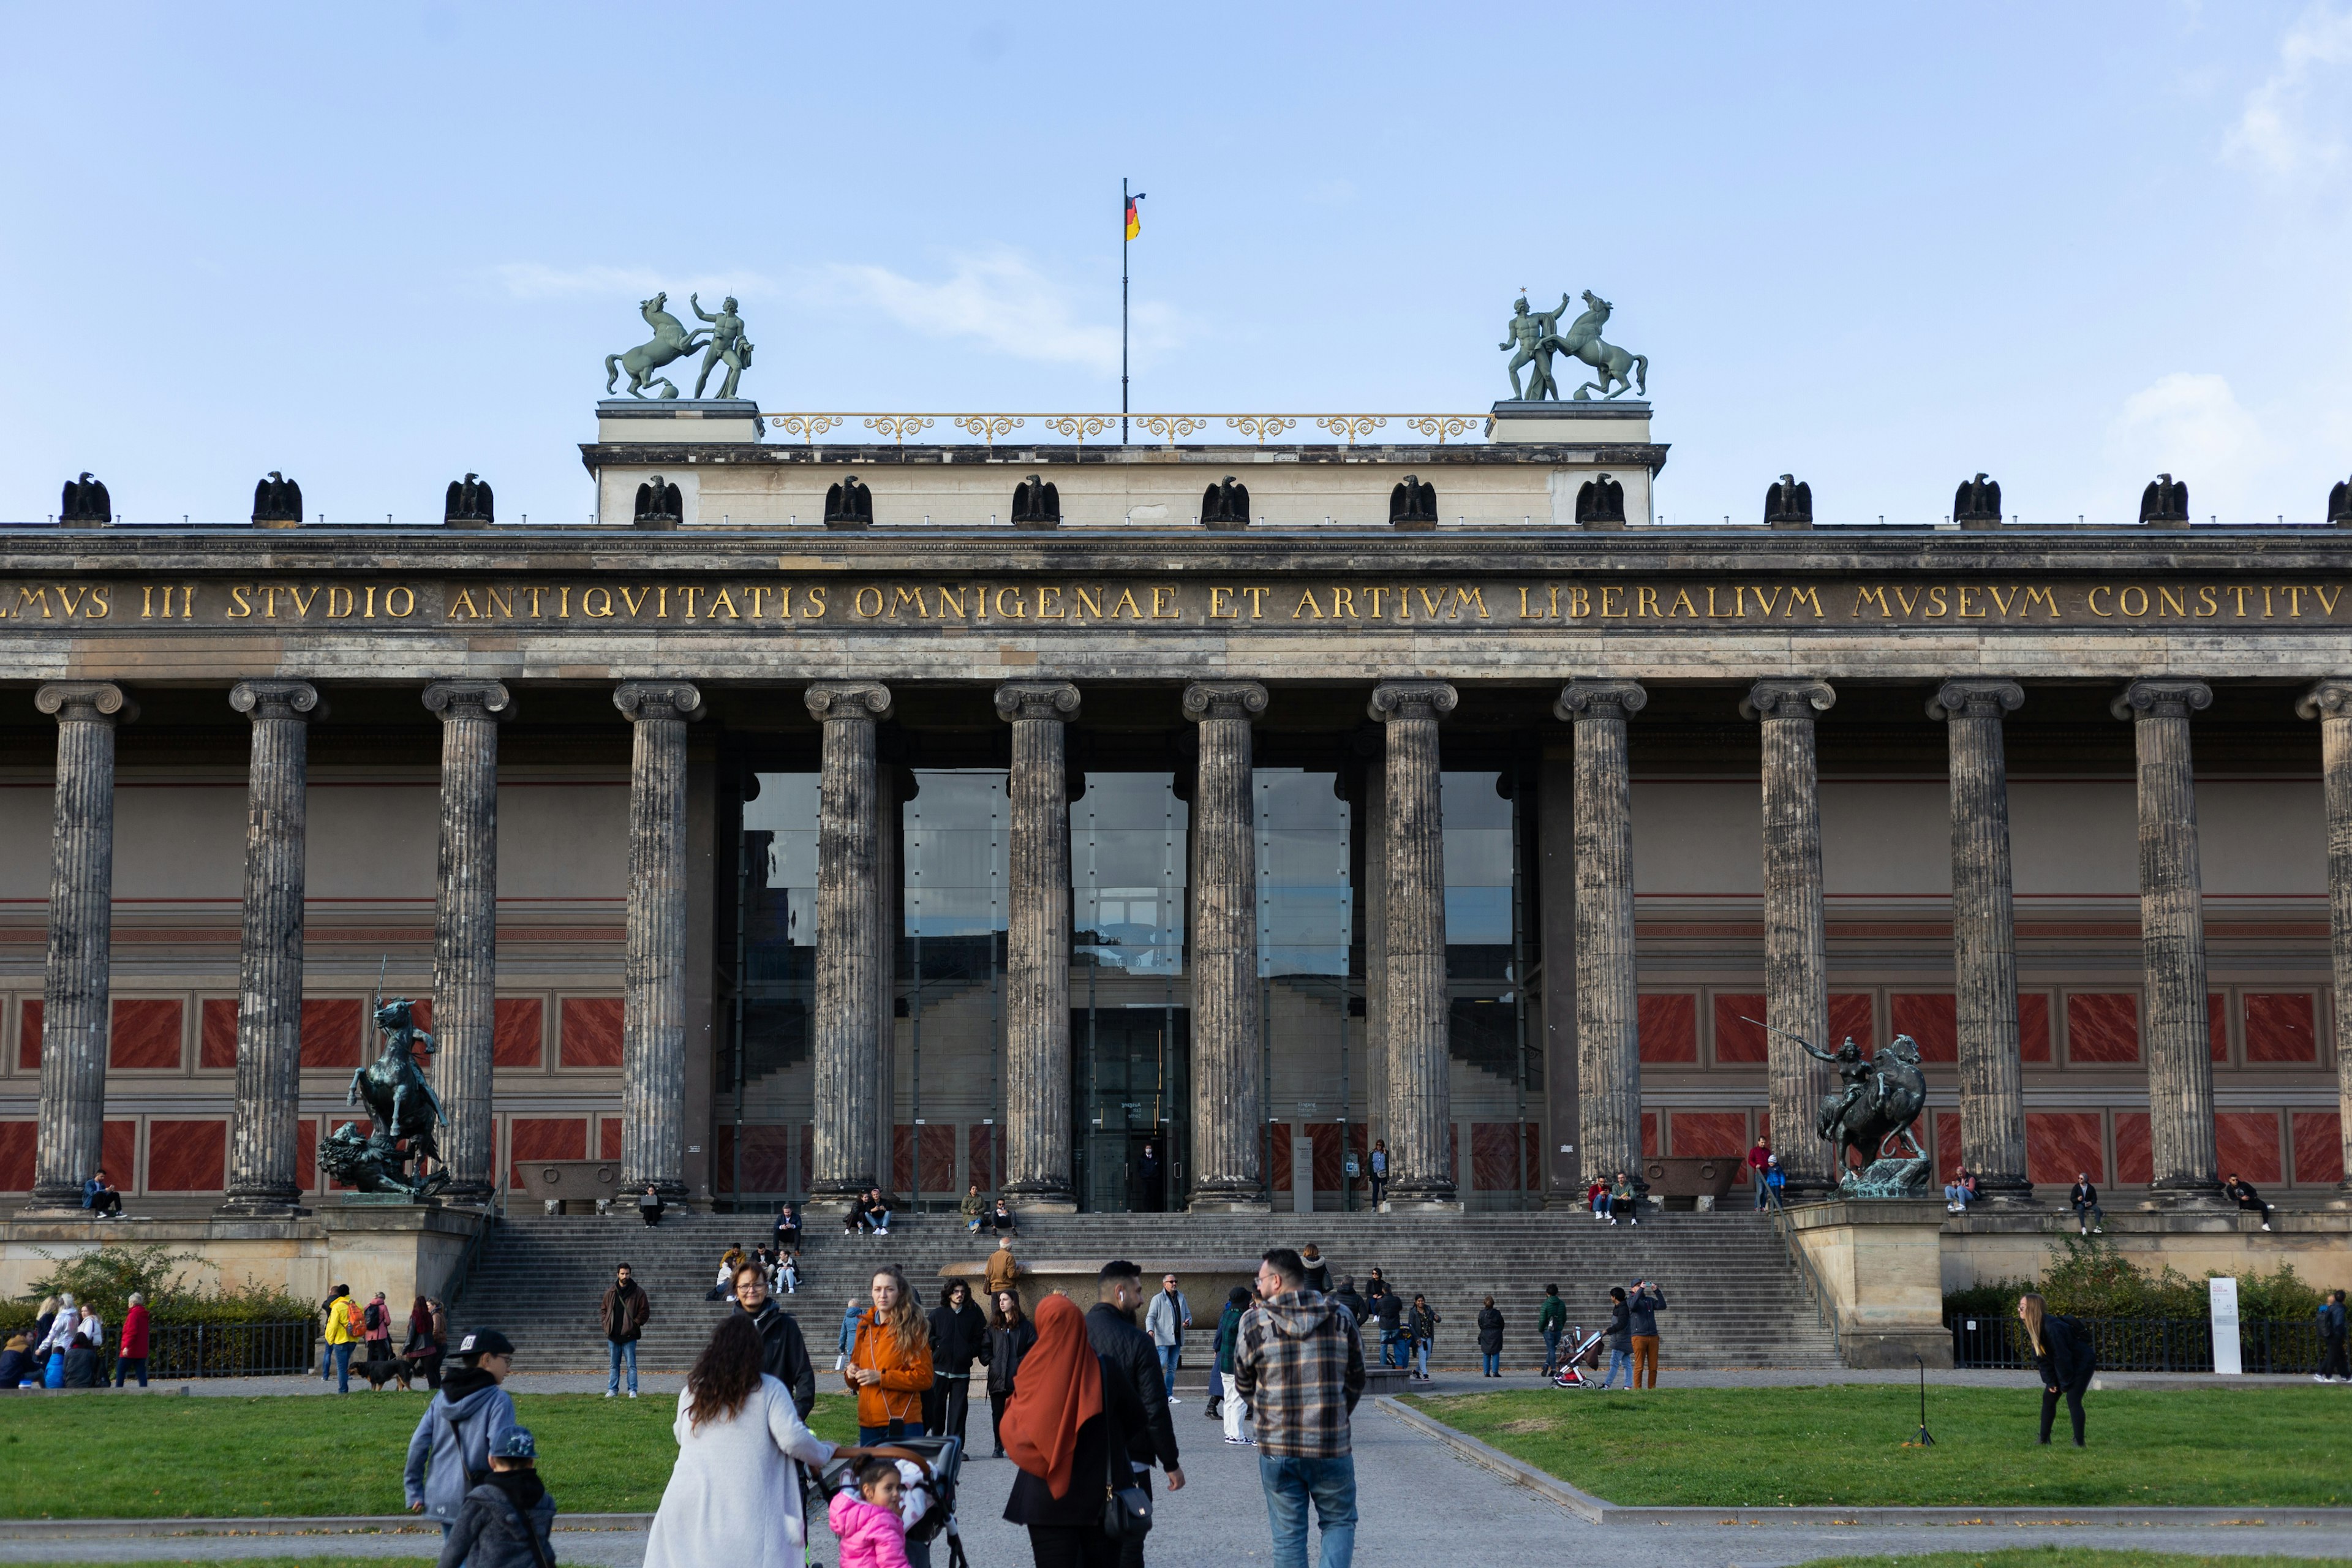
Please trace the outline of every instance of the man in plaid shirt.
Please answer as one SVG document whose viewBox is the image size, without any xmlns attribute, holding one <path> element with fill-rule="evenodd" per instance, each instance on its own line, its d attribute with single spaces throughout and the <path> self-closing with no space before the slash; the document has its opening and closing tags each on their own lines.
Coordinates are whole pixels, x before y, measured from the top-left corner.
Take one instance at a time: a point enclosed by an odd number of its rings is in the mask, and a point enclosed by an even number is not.
<svg viewBox="0 0 2352 1568">
<path fill-rule="evenodd" d="M 1349 1422 L 1366 1381 L 1362 1349 L 1353 1318 L 1305 1284 L 1306 1268 L 1296 1250 L 1278 1248 L 1265 1253 L 1256 1278 L 1261 1301 L 1241 1319 L 1233 1382 L 1241 1397 L 1250 1401 L 1259 1436 L 1261 1481 L 1266 1497 L 1273 1538 L 1275 1568 L 1306 1568 L 1307 1509 L 1311 1498 L 1320 1529 L 1320 1568 L 1350 1568 L 1357 1514 Z"/>
</svg>

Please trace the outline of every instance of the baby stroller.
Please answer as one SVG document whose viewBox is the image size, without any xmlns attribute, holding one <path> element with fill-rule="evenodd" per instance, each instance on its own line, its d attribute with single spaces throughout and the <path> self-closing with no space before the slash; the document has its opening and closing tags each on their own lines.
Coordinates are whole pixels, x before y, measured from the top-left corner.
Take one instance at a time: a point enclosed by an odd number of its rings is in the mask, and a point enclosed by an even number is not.
<svg viewBox="0 0 2352 1568">
<path fill-rule="evenodd" d="M 930 1543 L 944 1532 L 950 1548 L 945 1568 L 969 1568 L 954 1512 L 961 1442 L 951 1436 L 912 1436 L 875 1446 L 898 1459 L 902 1485 L 901 1511 L 910 1563 L 917 1568 L 929 1564 Z M 818 1478 L 822 1504 L 811 1512 L 813 1525 L 821 1519 L 833 1495 L 856 1489 L 855 1462 L 838 1458 L 824 1467 Z"/>
<path fill-rule="evenodd" d="M 1599 1369 L 1599 1349 L 1603 1336 L 1601 1331 L 1595 1331 L 1587 1335 L 1580 1330 L 1571 1330 L 1571 1339 L 1575 1342 L 1574 1348 L 1565 1354 L 1550 1381 L 1553 1386 L 1563 1388 L 1591 1388 L 1596 1384 L 1586 1373 Z"/>
</svg>

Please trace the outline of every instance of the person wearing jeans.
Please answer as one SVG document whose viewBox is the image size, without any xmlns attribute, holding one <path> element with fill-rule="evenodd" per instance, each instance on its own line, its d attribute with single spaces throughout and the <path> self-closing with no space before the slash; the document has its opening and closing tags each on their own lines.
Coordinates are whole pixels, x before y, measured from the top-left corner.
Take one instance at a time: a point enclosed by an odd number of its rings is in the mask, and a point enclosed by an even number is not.
<svg viewBox="0 0 2352 1568">
<path fill-rule="evenodd" d="M 1260 1479 L 1268 1511 L 1274 1568 L 1307 1568 L 1307 1510 L 1312 1503 L 1320 1534 L 1319 1568 L 1350 1568 L 1358 1513 L 1349 1422 L 1365 1381 L 1362 1348 L 1352 1316 L 1305 1285 L 1306 1267 L 1295 1250 L 1278 1247 L 1265 1254 L 1255 1280 L 1263 1303 L 1242 1320 L 1240 1347 L 1234 1358 L 1234 1393 L 1251 1403 L 1257 1426 Z"/>
<path fill-rule="evenodd" d="M 1621 1366 L 1627 1373 L 1627 1387 L 1632 1387 L 1633 1372 L 1631 1352 L 1630 1310 L 1626 1292 L 1622 1288 L 1612 1287 L 1609 1293 L 1611 1303 L 1611 1321 L 1606 1330 L 1604 1342 L 1610 1351 L 1610 1364 L 1601 1388 L 1612 1387 Z"/>
<path fill-rule="evenodd" d="M 1175 1376 L 1180 1363 L 1183 1331 L 1192 1325 L 1188 1300 L 1180 1289 L 1177 1275 L 1163 1276 L 1161 1291 L 1154 1297 L 1146 1313 L 1146 1326 L 1160 1361 L 1163 1384 L 1170 1405 L 1181 1403 L 1174 1394 Z"/>
<path fill-rule="evenodd" d="M 608 1342 L 608 1386 L 605 1397 L 618 1396 L 624 1362 L 627 1369 L 627 1394 L 633 1399 L 638 1396 L 637 1342 L 650 1317 L 649 1295 L 635 1280 L 630 1264 L 616 1265 L 614 1283 L 604 1294 L 600 1304 L 600 1320 Z"/>
<path fill-rule="evenodd" d="M 349 1393 L 348 1372 L 353 1342 L 360 1337 L 359 1318 L 347 1284 L 337 1284 L 330 1299 L 321 1359 L 322 1382 L 331 1375 L 337 1383 L 338 1394 Z"/>
</svg>

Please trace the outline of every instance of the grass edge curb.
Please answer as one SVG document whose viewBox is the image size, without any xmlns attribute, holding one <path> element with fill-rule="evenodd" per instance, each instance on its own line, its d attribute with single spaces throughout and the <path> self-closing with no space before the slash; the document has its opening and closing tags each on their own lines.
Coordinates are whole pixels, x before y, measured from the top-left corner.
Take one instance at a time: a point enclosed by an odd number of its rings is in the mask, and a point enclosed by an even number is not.
<svg viewBox="0 0 2352 1568">
<path fill-rule="evenodd" d="M 1376 1403 L 1403 1424 L 1442 1442 L 1467 1461 L 1545 1497 L 1588 1521 L 1600 1524 L 1840 1525 L 2066 1525 L 2117 1527 L 2352 1526 L 2352 1508 L 2093 1507 L 2065 1509 L 1880 1506 L 1841 1507 L 1803 1505 L 1778 1508 L 1618 1505 L 1587 1492 L 1388 1395 L 1379 1395 Z"/>
<path fill-rule="evenodd" d="M 269 1536 L 439 1533 L 438 1523 L 415 1514 L 382 1516 L 332 1516 L 219 1518 L 120 1518 L 0 1520 L 0 1542 L 22 1542 L 178 1536 Z M 560 1513 L 553 1527 L 556 1531 L 643 1531 L 650 1528 L 651 1513 Z"/>
</svg>

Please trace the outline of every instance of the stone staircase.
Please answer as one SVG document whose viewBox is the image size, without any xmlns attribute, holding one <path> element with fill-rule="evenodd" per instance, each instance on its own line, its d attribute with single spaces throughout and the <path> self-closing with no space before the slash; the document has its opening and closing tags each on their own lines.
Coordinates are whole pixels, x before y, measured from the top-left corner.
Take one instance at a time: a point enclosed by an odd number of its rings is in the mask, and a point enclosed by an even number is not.
<svg viewBox="0 0 2352 1568">
<path fill-rule="evenodd" d="M 1407 1295 L 1425 1293 L 1441 1315 L 1433 1365 L 1476 1366 L 1475 1314 L 1489 1292 L 1507 1318 L 1506 1366 L 1539 1365 L 1542 1342 L 1535 1328 L 1544 1283 L 1558 1282 L 1573 1323 L 1605 1323 L 1607 1289 L 1642 1276 L 1657 1281 L 1670 1302 L 1661 1316 L 1661 1360 L 1666 1367 L 1835 1367 L 1835 1348 L 1765 1215 L 1748 1211 L 1657 1214 L 1635 1227 L 1601 1226 L 1581 1210 L 1454 1215 L 1344 1214 L 1247 1215 L 1025 1215 L 1014 1253 L 1023 1259 L 1131 1258 L 1145 1267 L 1148 1286 L 1169 1262 L 1255 1257 L 1270 1247 L 1316 1240 L 1337 1275 L 1364 1276 L 1373 1265 Z M 604 1367 L 596 1309 L 616 1263 L 628 1261 L 654 1299 L 654 1317 L 639 1351 L 643 1369 L 684 1370 L 699 1350 L 722 1307 L 704 1300 L 728 1244 L 765 1242 L 769 1216 L 672 1214 L 651 1230 L 635 1215 L 509 1216 L 497 1229 L 452 1313 L 453 1331 L 496 1325 L 517 1342 L 522 1369 L 536 1372 Z M 983 1258 L 993 1238 L 970 1237 L 953 1215 L 909 1215 L 896 1219 L 888 1237 L 843 1236 L 835 1220 L 815 1219 L 803 1255 L 810 1282 L 784 1305 L 795 1313 L 821 1369 L 830 1367 L 845 1300 L 865 1289 L 874 1263 L 897 1262 L 927 1304 L 934 1300 L 942 1266 Z M 1202 1361 L 1188 1345 L 1186 1383 Z M 1210 1307 L 1194 1294 L 1196 1317 Z"/>
</svg>

